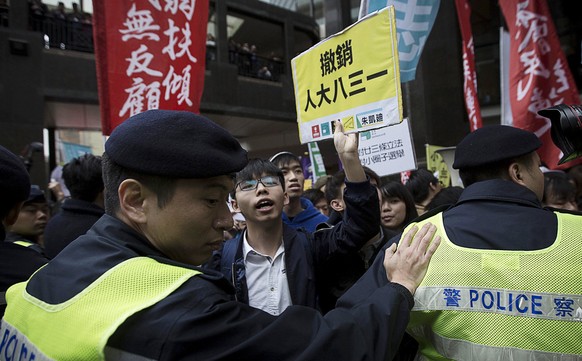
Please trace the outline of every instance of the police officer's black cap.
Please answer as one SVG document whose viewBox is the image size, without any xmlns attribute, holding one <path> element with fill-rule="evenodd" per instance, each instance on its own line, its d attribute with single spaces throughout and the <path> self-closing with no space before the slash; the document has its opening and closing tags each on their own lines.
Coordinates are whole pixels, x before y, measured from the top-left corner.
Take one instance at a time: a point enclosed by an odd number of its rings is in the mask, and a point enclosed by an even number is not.
<svg viewBox="0 0 582 361">
<path fill-rule="evenodd" d="M 46 198 L 44 192 L 42 191 L 38 185 L 31 185 L 29 195 L 25 203 L 46 203 Z"/>
<path fill-rule="evenodd" d="M 472 168 L 524 155 L 532 152 L 539 148 L 542 144 L 536 135 L 531 132 L 510 126 L 502 125 L 483 126 L 467 135 L 457 146 L 455 152 L 455 159 L 453 165 L 454 169 Z"/>
<path fill-rule="evenodd" d="M 4 209 L 26 200 L 29 195 L 30 189 L 30 180 L 29 175 L 21 159 L 4 147 L 0 146 L 0 201 L 2 204 L 0 208 Z"/>
<path fill-rule="evenodd" d="M 184 111 L 156 110 L 149 110 L 127 119 L 114 130 L 105 145 L 105 152 L 114 162 L 123 167 L 139 173 L 175 178 L 206 178 L 234 173 L 244 168 L 248 161 L 247 152 L 242 148 L 237 140 L 226 130 L 205 117 Z"/>
</svg>

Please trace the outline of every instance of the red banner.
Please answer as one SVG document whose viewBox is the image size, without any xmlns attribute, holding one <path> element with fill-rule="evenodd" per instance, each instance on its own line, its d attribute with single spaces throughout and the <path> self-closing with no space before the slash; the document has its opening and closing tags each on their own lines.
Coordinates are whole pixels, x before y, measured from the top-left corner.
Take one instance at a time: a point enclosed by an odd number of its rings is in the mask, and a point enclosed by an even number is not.
<svg viewBox="0 0 582 361">
<path fill-rule="evenodd" d="M 563 103 L 570 104 L 579 104 L 578 92 L 559 41 L 547 4 L 545 0 L 502 0 L 499 4 L 506 20 L 510 35 L 509 95 L 513 117 L 513 126 L 535 132 L 544 144 L 538 152 L 543 162 L 551 169 L 563 169 L 571 167 L 575 162 L 569 162 L 558 166 L 561 152 L 552 142 L 550 131 L 551 124 L 549 119 L 537 115 L 537 111 L 545 108 Z"/>
<path fill-rule="evenodd" d="M 165 109 L 186 110 L 198 113 L 204 83 L 206 38 L 208 18 L 208 0 L 143 0 L 139 1 L 121 0 L 93 0 L 94 14 L 93 26 L 94 32 L 96 61 L 103 134 L 109 135 L 116 126 L 129 117 L 149 109 Z"/>
<path fill-rule="evenodd" d="M 477 81 L 475 69 L 475 63 L 474 46 L 470 20 L 471 10 L 467 0 L 455 0 L 459 24 L 462 36 L 463 52 L 464 87 L 464 92 L 466 109 L 470 123 L 470 130 L 473 131 L 481 127 L 482 123 L 480 108 L 477 93 Z"/>
</svg>

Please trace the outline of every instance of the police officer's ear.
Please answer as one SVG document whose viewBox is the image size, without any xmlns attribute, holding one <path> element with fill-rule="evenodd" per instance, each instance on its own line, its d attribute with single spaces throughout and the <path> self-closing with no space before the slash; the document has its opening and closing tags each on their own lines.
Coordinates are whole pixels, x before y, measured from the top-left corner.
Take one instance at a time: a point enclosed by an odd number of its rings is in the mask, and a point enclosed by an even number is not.
<svg viewBox="0 0 582 361">
<path fill-rule="evenodd" d="M 520 185 L 526 186 L 523 175 L 527 170 L 523 163 L 516 162 L 512 162 L 508 167 L 508 175 L 510 180 Z"/>
<path fill-rule="evenodd" d="M 119 185 L 118 192 L 120 204 L 119 209 L 123 216 L 136 223 L 147 223 L 147 216 L 146 207 L 152 202 L 157 204 L 157 196 L 154 200 L 150 200 L 152 194 L 142 183 L 134 179 L 126 179 Z"/>
</svg>

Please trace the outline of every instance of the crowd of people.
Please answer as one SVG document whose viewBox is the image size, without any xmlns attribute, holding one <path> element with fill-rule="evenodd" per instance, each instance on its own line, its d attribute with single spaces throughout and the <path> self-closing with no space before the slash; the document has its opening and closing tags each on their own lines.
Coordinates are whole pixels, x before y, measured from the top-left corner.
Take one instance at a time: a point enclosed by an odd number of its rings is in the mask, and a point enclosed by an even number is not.
<svg viewBox="0 0 582 361">
<path fill-rule="evenodd" d="M 78 3 L 72 3 L 72 8 L 68 10 L 63 2 L 59 2 L 55 8 L 51 9 L 40 0 L 28 0 L 29 10 L 29 24 L 30 30 L 44 32 L 45 47 L 51 47 L 81 51 L 93 51 L 92 26 L 92 14 L 81 11 Z"/>
<path fill-rule="evenodd" d="M 276 81 L 278 80 L 283 71 L 283 64 L 281 58 L 276 55 L 273 51 L 267 56 L 257 54 L 257 46 L 246 42 L 240 43 L 230 38 L 228 45 L 229 63 L 237 65 L 239 74 L 245 76 L 259 78 L 259 79 Z"/>
<path fill-rule="evenodd" d="M 77 22 L 81 23 L 90 24 L 92 23 L 92 16 L 90 13 L 82 12 L 78 3 L 72 3 L 72 9 L 66 9 L 64 2 L 59 2 L 55 8 L 51 10 L 49 7 L 40 0 L 28 0 L 29 9 L 29 13 L 32 19 L 38 20 L 53 19 L 63 21 Z"/>
<path fill-rule="evenodd" d="M 50 188 L 61 204 L 51 217 L 45 192 L 31 183 L 22 160 L 0 146 L 0 240 L 0 309 L 4 315 L 1 326 L 0 359 L 13 359 L 24 351 L 29 359 L 154 359 L 401 360 L 426 359 L 485 360 L 582 358 L 582 285 L 576 270 L 582 260 L 582 217 L 578 211 L 582 193 L 581 165 L 564 172 L 543 168 L 536 151 L 542 144 L 533 133 L 508 126 L 488 126 L 470 133 L 457 145 L 454 164 L 466 188 L 444 186 L 426 168 L 412 171 L 406 184 L 382 178 L 359 161 L 357 134 L 346 134 L 340 121 L 335 124 L 334 145 L 344 169 L 313 183 L 306 191 L 304 171 L 299 156 L 284 150 L 267 159 L 248 159 L 247 153 L 230 133 L 205 117 L 182 111 L 150 110 L 132 117 L 118 126 L 107 140 L 103 156 L 86 155 L 69 161 L 61 170 L 68 196 L 53 182 Z M 512 147 L 494 147 L 511 141 Z"/>
</svg>

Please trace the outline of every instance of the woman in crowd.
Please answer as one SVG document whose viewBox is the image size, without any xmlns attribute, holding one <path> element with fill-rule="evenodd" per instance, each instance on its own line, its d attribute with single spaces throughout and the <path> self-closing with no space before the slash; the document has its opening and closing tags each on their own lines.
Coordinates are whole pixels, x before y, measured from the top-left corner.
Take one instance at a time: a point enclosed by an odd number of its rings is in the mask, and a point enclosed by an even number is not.
<svg viewBox="0 0 582 361">
<path fill-rule="evenodd" d="M 381 187 L 382 202 L 381 213 L 381 221 L 383 227 L 389 230 L 400 232 L 414 219 L 418 216 L 413 197 L 406 187 L 400 183 L 395 181 L 389 181 Z"/>
</svg>

